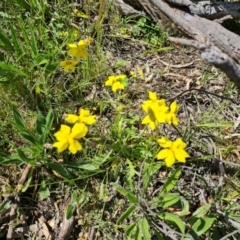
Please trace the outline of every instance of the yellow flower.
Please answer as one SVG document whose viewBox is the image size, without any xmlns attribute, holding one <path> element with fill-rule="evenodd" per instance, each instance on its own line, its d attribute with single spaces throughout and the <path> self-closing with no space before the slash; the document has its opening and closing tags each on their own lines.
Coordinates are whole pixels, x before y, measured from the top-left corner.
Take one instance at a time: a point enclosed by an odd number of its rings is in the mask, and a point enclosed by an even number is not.
<svg viewBox="0 0 240 240">
<path fill-rule="evenodd" d="M 125 85 L 124 87 L 124 84 L 121 82 L 126 79 L 126 75 L 122 75 L 124 74 L 120 75 L 114 76 L 109 76 L 106 82 L 105 81 L 105 86 L 110 86 L 112 87 L 112 91 L 115 92 L 120 89 L 124 89 Z"/>
<path fill-rule="evenodd" d="M 177 104 L 175 100 L 174 102 L 172 102 L 170 106 L 170 110 L 168 114 L 167 115 L 167 123 L 170 124 L 178 125 L 179 121 L 179 120 L 176 116 L 176 114 L 179 108 L 178 104 Z"/>
<path fill-rule="evenodd" d="M 79 62 L 77 61 L 68 59 L 60 62 L 60 66 L 63 67 L 65 72 L 68 71 L 74 71 L 75 69 L 75 65 Z"/>
<path fill-rule="evenodd" d="M 164 159 L 165 162 L 167 167 L 171 167 L 175 162 L 176 160 L 179 162 L 185 163 L 186 162 L 186 158 L 190 157 L 188 153 L 184 150 L 186 147 L 186 143 L 183 142 L 181 138 L 176 139 L 174 142 L 165 137 L 160 138 L 162 139 L 158 139 L 159 146 L 160 145 L 163 149 L 157 155 L 157 159 Z"/>
<path fill-rule="evenodd" d="M 69 114 L 67 114 L 67 116 L 65 120 L 70 123 L 81 123 L 85 124 L 90 125 L 94 124 L 96 120 L 96 115 L 90 115 L 90 111 L 88 110 L 86 110 L 81 108 L 79 111 L 79 115 Z"/>
<path fill-rule="evenodd" d="M 89 44 L 90 44 L 90 40 L 88 39 L 84 40 L 80 40 L 77 44 L 70 44 L 68 45 L 70 49 L 69 49 L 68 53 L 69 55 L 77 58 L 78 59 L 82 57 L 83 59 L 87 59 L 88 55 L 88 53 L 86 49 Z"/>
<path fill-rule="evenodd" d="M 72 154 L 76 154 L 77 152 L 82 150 L 82 146 L 77 139 L 83 138 L 87 133 L 88 131 L 88 129 L 85 124 L 81 123 L 77 123 L 73 126 L 72 130 L 69 126 L 65 125 L 61 125 L 60 131 L 56 132 L 54 135 L 58 141 L 53 144 L 53 147 L 56 147 L 59 153 L 65 151 L 67 148 Z"/>
<path fill-rule="evenodd" d="M 150 128 L 153 130 L 155 130 L 158 124 L 161 123 L 166 123 L 167 121 L 167 119 L 168 107 L 167 107 L 164 99 L 158 99 L 157 96 L 156 92 L 151 92 L 150 90 L 149 95 L 149 100 L 144 101 L 142 105 L 142 108 L 147 114 L 142 121 L 142 124 L 149 124 Z"/>
<path fill-rule="evenodd" d="M 149 106 L 153 105 L 151 104 L 156 104 L 160 107 L 164 107 L 167 108 L 166 105 L 165 100 L 163 99 L 158 99 L 157 94 L 158 93 L 154 92 L 149 91 L 149 99 L 151 100 L 147 100 L 143 102 L 142 107 L 145 112 L 147 112 L 148 105 Z"/>
<path fill-rule="evenodd" d="M 168 110 L 168 108 L 164 106 L 160 106 L 156 103 L 152 103 L 151 105 L 148 104 L 142 105 L 143 110 L 147 113 L 147 116 L 144 117 L 142 121 L 142 124 L 149 124 L 150 128 L 153 130 L 155 130 L 158 124 L 161 123 L 165 123 L 166 121 L 166 113 Z"/>
</svg>

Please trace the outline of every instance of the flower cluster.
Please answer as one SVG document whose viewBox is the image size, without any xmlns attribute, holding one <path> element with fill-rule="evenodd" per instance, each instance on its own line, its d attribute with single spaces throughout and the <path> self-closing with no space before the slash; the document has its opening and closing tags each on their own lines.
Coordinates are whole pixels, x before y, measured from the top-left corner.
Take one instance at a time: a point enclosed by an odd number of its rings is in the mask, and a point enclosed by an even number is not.
<svg viewBox="0 0 240 240">
<path fill-rule="evenodd" d="M 179 108 L 178 104 L 175 101 L 171 103 L 170 107 L 167 106 L 164 99 L 158 99 L 156 92 L 149 92 L 149 100 L 144 101 L 142 105 L 143 111 L 148 114 L 142 119 L 142 124 L 148 124 L 152 130 L 155 130 L 159 124 L 172 124 L 177 125 L 179 124 L 179 120 L 176 115 Z M 186 148 L 186 144 L 179 138 L 173 142 L 165 137 L 163 137 L 158 140 L 159 145 L 163 148 L 157 155 L 157 159 L 164 159 L 167 167 L 172 166 L 176 161 L 184 163 L 186 162 L 186 158 L 190 157 L 184 149 Z"/>
<path fill-rule="evenodd" d="M 166 103 L 164 99 L 158 99 L 156 92 L 149 92 L 149 100 L 144 101 L 142 105 L 142 108 L 147 114 L 142 121 L 142 124 L 149 124 L 150 128 L 154 131 L 158 125 L 158 124 L 163 123 L 178 125 L 179 121 L 179 120 L 176 116 L 179 107 L 175 101 L 169 106 L 171 107 L 166 106 Z"/>
<path fill-rule="evenodd" d="M 82 57 L 85 61 L 88 57 L 87 46 L 89 46 L 91 44 L 92 40 L 91 38 L 88 38 L 84 40 L 80 40 L 77 44 L 69 44 L 68 47 L 69 45 L 68 55 L 69 55 L 77 59 L 78 60 Z M 66 59 L 66 60 L 60 62 L 60 66 L 63 67 L 64 71 L 73 71 L 75 70 L 75 66 L 78 62 L 78 61 L 70 59 Z"/>
<path fill-rule="evenodd" d="M 66 122 L 71 123 L 69 124 L 74 124 L 72 128 L 66 125 L 62 124 L 60 130 L 54 134 L 57 140 L 58 141 L 53 144 L 53 147 L 56 147 L 59 153 L 64 151 L 67 149 L 73 154 L 75 154 L 83 149 L 81 144 L 78 140 L 86 136 L 88 129 L 87 125 L 91 125 L 95 123 L 96 119 L 96 115 L 91 115 L 89 110 L 81 109 L 80 108 L 79 115 L 71 114 L 67 114 L 66 119 L 65 117 Z"/>
<path fill-rule="evenodd" d="M 165 159 L 166 166 L 168 167 L 172 166 L 175 162 L 176 160 L 179 162 L 185 163 L 186 162 L 186 158 L 190 157 L 188 153 L 184 150 L 186 147 L 186 143 L 183 142 L 181 138 L 178 138 L 173 142 L 167 138 L 165 137 L 160 138 L 162 139 L 158 139 L 159 146 L 160 145 L 163 149 L 157 155 L 157 159 Z"/>
<path fill-rule="evenodd" d="M 127 76 L 123 74 L 119 75 L 113 76 L 109 76 L 107 80 L 105 82 L 105 86 L 110 86 L 112 87 L 112 91 L 115 92 L 120 89 L 121 90 L 123 90 L 124 89 L 126 84 Z"/>
</svg>

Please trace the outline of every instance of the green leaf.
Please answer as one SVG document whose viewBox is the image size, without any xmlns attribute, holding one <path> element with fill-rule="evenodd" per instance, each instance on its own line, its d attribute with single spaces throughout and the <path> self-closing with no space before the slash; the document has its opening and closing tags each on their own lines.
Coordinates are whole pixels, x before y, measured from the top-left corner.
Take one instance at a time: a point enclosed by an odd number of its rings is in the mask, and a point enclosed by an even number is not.
<svg viewBox="0 0 240 240">
<path fill-rule="evenodd" d="M 52 110 L 51 106 L 46 117 L 46 122 L 44 136 L 44 142 L 45 142 L 49 133 L 51 129 L 54 118 L 53 112 L 53 108 Z"/>
<path fill-rule="evenodd" d="M 165 193 L 171 191 L 174 187 L 178 180 L 181 174 L 181 170 L 180 168 L 176 170 L 172 175 L 173 176 L 170 176 L 164 185 L 160 193 L 161 195 L 161 193 Z"/>
<path fill-rule="evenodd" d="M 32 158 L 28 158 L 24 152 L 19 148 L 18 150 L 17 148 L 17 152 L 20 159 L 24 162 L 30 164 L 34 164 L 35 162 Z"/>
<path fill-rule="evenodd" d="M 181 198 L 179 195 L 180 194 L 174 193 L 170 193 L 166 194 L 160 197 L 159 200 L 158 206 L 160 206 L 164 208 L 166 208 L 173 205 L 178 202 Z"/>
<path fill-rule="evenodd" d="M 104 192 L 104 184 L 105 183 L 101 182 L 99 193 L 99 200 L 104 200 L 105 199 Z"/>
<path fill-rule="evenodd" d="M 208 212 L 211 207 L 211 204 L 206 204 L 202 206 L 195 211 L 195 212 L 191 215 L 199 218 L 205 216 L 207 212 Z"/>
<path fill-rule="evenodd" d="M 41 150 L 41 147 L 43 147 L 31 133 L 27 131 L 22 132 L 18 133 L 24 138 L 34 145 L 38 150 Z"/>
<path fill-rule="evenodd" d="M 152 177 L 161 167 L 162 166 L 164 165 L 164 162 L 160 161 L 156 162 L 157 163 L 153 162 L 149 162 L 151 163 L 145 162 L 143 170 L 143 187 L 144 191 L 148 188 L 150 181 Z"/>
<path fill-rule="evenodd" d="M 72 175 L 61 165 L 57 163 L 49 162 L 47 164 L 51 169 L 55 171 L 63 177 L 69 179 L 73 178 L 72 177 Z"/>
<path fill-rule="evenodd" d="M 199 236 L 200 236 L 206 232 L 210 227 L 211 229 L 211 227 L 216 219 L 216 217 L 215 216 L 211 216 L 209 215 L 197 220 L 193 225 L 191 229 L 193 231 Z"/>
<path fill-rule="evenodd" d="M 23 131 L 27 130 L 27 129 L 23 120 L 21 116 L 17 110 L 15 109 L 13 109 L 13 116 L 15 123 L 16 127 L 20 130 Z"/>
<path fill-rule="evenodd" d="M 72 194 L 72 199 L 74 203 L 78 203 L 79 200 L 78 195 L 75 190 Z"/>
<path fill-rule="evenodd" d="M 185 233 L 185 224 L 181 219 L 181 218 L 176 215 L 171 213 L 165 212 L 166 213 L 162 213 L 158 215 L 160 219 L 161 218 L 162 220 L 169 221 L 175 223 L 176 227 L 177 225 L 178 227 L 183 234 Z"/>
<path fill-rule="evenodd" d="M 137 226 L 137 225 L 138 224 L 135 223 L 131 224 L 131 225 L 127 227 L 125 232 L 127 236 L 129 236 Z"/>
<path fill-rule="evenodd" d="M 135 210 L 136 208 L 136 206 L 132 204 L 133 205 L 130 205 L 124 213 L 118 218 L 117 223 L 118 224 L 119 224 L 125 220 L 126 218 L 130 217 Z"/>
<path fill-rule="evenodd" d="M 121 194 L 127 198 L 128 198 L 128 200 L 132 203 L 137 203 L 138 201 L 137 197 L 135 196 L 131 193 L 119 185 L 120 184 L 115 183 L 111 183 L 111 185 L 115 188 L 116 188 L 117 191 Z"/>
<path fill-rule="evenodd" d="M 24 77 L 28 77 L 28 74 L 27 74 L 21 70 L 13 66 L 13 65 L 2 62 L 0 62 L 0 68 L 5 70 L 11 73 L 14 73 Z"/>
<path fill-rule="evenodd" d="M 142 228 L 141 229 L 144 239 L 145 240 L 151 240 L 150 229 L 147 219 L 144 217 L 143 219 L 142 217 L 141 226 Z"/>
<path fill-rule="evenodd" d="M 14 51 L 14 49 L 10 41 L 9 40 L 8 36 L 6 34 L 3 30 L 4 29 L 0 28 L 0 41 L 2 41 L 3 45 L 4 43 L 5 48 L 11 51 Z"/>
<path fill-rule="evenodd" d="M 38 113 L 36 122 L 35 129 L 35 130 L 38 135 L 42 135 L 43 134 L 45 129 L 46 121 L 41 112 L 39 110 Z"/>
<path fill-rule="evenodd" d="M 78 168 L 83 169 L 89 171 L 95 171 L 99 169 L 98 166 L 93 165 L 89 163 L 80 162 L 80 161 L 78 162 L 69 162 L 65 163 L 65 166 L 67 166 L 71 168 Z"/>
<path fill-rule="evenodd" d="M 120 59 L 115 63 L 115 67 L 122 67 L 126 65 L 127 63 L 127 61 L 122 59 Z"/>
<path fill-rule="evenodd" d="M 45 180 L 44 179 L 41 183 L 39 191 L 39 195 L 41 200 L 43 200 L 49 197 L 50 196 L 50 192 L 48 188 L 47 187 Z"/>
<path fill-rule="evenodd" d="M 128 202 L 134 203 L 138 203 L 138 198 L 131 193 L 127 193 L 126 196 L 126 198 L 130 201 Z"/>
<path fill-rule="evenodd" d="M 184 216 L 188 214 L 189 214 L 189 203 L 185 198 L 181 197 L 180 200 L 182 204 L 183 208 L 180 214 L 178 215 L 180 216 Z"/>
<path fill-rule="evenodd" d="M 14 0 L 15 3 L 27 10 L 30 10 L 31 8 L 29 4 L 24 0 Z"/>
<path fill-rule="evenodd" d="M 11 207 L 11 201 L 7 201 L 3 202 L 0 206 L 0 213 L 4 210 L 5 210 Z"/>
<path fill-rule="evenodd" d="M 26 192 L 30 185 L 32 181 L 32 172 L 33 174 L 32 168 L 30 172 L 31 173 L 29 173 L 27 182 L 26 182 L 21 190 L 21 192 Z"/>
<path fill-rule="evenodd" d="M 20 161 L 18 154 L 16 154 L 8 155 L 0 152 L 0 164 L 6 164 L 17 163 L 21 163 L 21 159 Z"/>
<path fill-rule="evenodd" d="M 73 216 L 75 209 L 75 204 L 70 204 L 67 206 L 66 213 L 66 218 L 67 220 L 71 218 Z"/>
</svg>

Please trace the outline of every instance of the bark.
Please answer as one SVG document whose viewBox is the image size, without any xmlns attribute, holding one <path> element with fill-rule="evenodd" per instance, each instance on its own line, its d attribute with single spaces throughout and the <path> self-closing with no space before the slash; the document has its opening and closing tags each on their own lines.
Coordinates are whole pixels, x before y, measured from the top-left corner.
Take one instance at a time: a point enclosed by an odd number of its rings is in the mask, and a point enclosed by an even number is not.
<svg viewBox="0 0 240 240">
<path fill-rule="evenodd" d="M 199 2 L 193 2 L 189 0 L 124 0 L 125 3 L 133 7 L 137 7 L 138 11 L 144 11 L 154 20 L 164 25 L 170 23 L 174 23 L 178 29 L 195 41 L 190 42 L 185 39 L 171 39 L 179 44 L 192 46 L 198 49 L 201 57 L 226 73 L 226 75 L 240 87 L 240 37 L 222 26 L 218 23 L 227 18 L 239 18 L 240 14 L 240 3 L 223 3 L 225 2 L 211 3 L 209 1 Z M 209 19 L 217 19 L 217 21 L 213 21 Z"/>
</svg>

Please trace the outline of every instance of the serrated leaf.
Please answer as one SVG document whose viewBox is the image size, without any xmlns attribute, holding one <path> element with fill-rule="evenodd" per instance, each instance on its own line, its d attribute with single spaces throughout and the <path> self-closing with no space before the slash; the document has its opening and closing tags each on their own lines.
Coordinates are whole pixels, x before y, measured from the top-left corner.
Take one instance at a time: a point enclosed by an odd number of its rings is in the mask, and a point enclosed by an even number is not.
<svg viewBox="0 0 240 240">
<path fill-rule="evenodd" d="M 207 212 L 208 212 L 211 207 L 211 204 L 206 204 L 202 206 L 195 211 L 195 212 L 191 215 L 199 218 L 205 216 Z"/>
<path fill-rule="evenodd" d="M 161 219 L 165 221 L 169 221 L 175 223 L 175 224 L 180 230 L 184 235 L 185 231 L 185 224 L 181 219 L 181 218 L 176 215 L 171 213 L 165 212 L 166 213 L 162 213 L 158 215 Z"/>
<path fill-rule="evenodd" d="M 66 213 L 66 218 L 67 220 L 71 218 L 73 216 L 75 209 L 75 204 L 70 204 L 67 206 Z"/>
<path fill-rule="evenodd" d="M 141 229 L 143 236 L 144 240 L 151 240 L 150 229 L 147 219 L 144 217 L 143 219 L 142 217 L 141 225 Z"/>
<path fill-rule="evenodd" d="M 50 196 L 50 192 L 48 188 L 47 187 L 45 180 L 44 179 L 41 183 L 39 191 L 39 195 L 41 200 L 43 200 L 49 197 Z"/>
<path fill-rule="evenodd" d="M 173 189 L 177 182 L 181 174 L 181 170 L 180 168 L 176 170 L 168 179 L 165 183 L 160 193 L 161 195 L 161 193 L 165 193 L 171 191 Z"/>
<path fill-rule="evenodd" d="M 132 204 L 133 205 L 130 205 L 124 213 L 118 218 L 117 223 L 118 224 L 122 223 L 126 218 L 130 217 L 135 210 L 136 208 L 136 206 Z"/>
<path fill-rule="evenodd" d="M 193 231 L 199 236 L 200 236 L 206 232 L 210 227 L 211 229 L 211 227 L 216 219 L 214 216 L 209 216 L 211 215 L 207 216 L 206 216 L 197 220 L 193 225 L 191 229 Z"/>
</svg>

